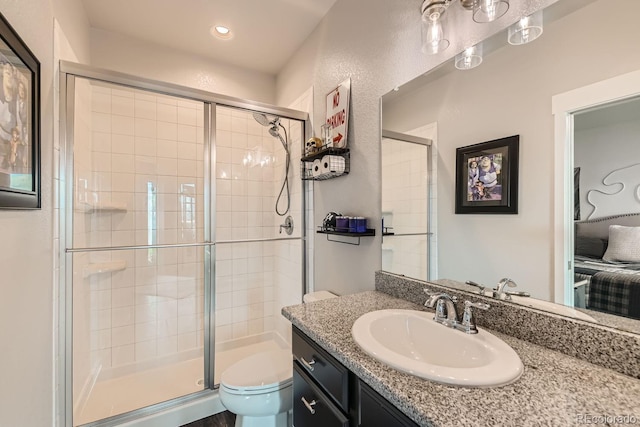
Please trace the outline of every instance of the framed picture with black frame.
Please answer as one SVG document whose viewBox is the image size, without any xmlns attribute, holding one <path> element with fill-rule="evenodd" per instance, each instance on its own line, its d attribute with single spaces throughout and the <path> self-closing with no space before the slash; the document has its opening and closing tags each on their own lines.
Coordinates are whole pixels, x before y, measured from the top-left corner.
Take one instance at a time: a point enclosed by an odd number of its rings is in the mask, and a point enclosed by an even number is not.
<svg viewBox="0 0 640 427">
<path fill-rule="evenodd" d="M 494 140 L 456 149 L 456 187 L 455 214 L 518 214 L 518 174 L 519 134 L 508 137 Z"/>
<path fill-rule="evenodd" d="M 40 63 L 28 47 L 4 17 L 0 13 L 0 63 L 1 73 L 0 96 L 0 209 L 41 209 L 40 128 Z"/>
</svg>

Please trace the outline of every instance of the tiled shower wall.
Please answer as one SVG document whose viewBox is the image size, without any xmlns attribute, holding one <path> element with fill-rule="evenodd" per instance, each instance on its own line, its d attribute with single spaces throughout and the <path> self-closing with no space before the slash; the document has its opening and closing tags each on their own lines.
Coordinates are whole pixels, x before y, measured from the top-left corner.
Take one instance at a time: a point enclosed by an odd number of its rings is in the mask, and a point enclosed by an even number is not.
<svg viewBox="0 0 640 427">
<path fill-rule="evenodd" d="M 285 218 L 275 214 L 275 204 L 283 181 L 286 157 L 281 142 L 269 134 L 268 128 L 261 125 L 254 119 L 251 112 L 218 106 L 216 112 L 216 296 L 216 343 L 222 343 L 276 330 L 280 320 L 281 293 L 289 295 L 301 287 L 301 247 L 299 242 L 272 242 L 228 243 L 224 242 L 248 239 L 263 239 L 286 236 L 278 231 Z M 291 194 L 290 211 L 296 228 L 292 236 L 300 236 L 301 206 L 299 174 L 294 175 L 299 162 L 300 144 L 302 128 L 300 123 L 283 119 L 281 123 L 285 127 L 292 155 L 289 182 Z M 286 198 L 283 194 L 279 207 L 280 212 L 286 210 Z M 294 255 L 289 250 L 292 244 L 297 248 Z M 285 133 L 280 129 L 283 138 Z"/>
<path fill-rule="evenodd" d="M 105 247 L 199 242 L 203 240 L 204 156 L 203 103 L 92 83 L 89 132 L 84 135 L 77 132 L 74 139 L 74 247 Z M 165 249 L 105 250 L 74 255 L 74 310 L 74 348 L 80 344 L 83 323 L 89 325 L 90 370 L 95 375 L 101 371 L 102 378 L 125 371 L 114 369 L 155 363 L 156 358 L 181 359 L 200 354 L 203 343 L 203 249 L 199 248 Z M 76 118 L 81 116 L 80 108 L 76 108 Z M 86 318 L 84 323 L 78 316 Z"/>
<path fill-rule="evenodd" d="M 413 233 L 426 233 L 428 216 L 427 211 L 428 181 L 428 158 L 426 146 L 385 138 L 382 143 L 382 211 L 386 226 L 391 226 L 396 234 Z M 420 236 L 395 236 L 383 237 L 382 256 L 383 270 L 405 275 L 412 277 L 427 278 L 428 258 L 427 235 Z"/>
</svg>

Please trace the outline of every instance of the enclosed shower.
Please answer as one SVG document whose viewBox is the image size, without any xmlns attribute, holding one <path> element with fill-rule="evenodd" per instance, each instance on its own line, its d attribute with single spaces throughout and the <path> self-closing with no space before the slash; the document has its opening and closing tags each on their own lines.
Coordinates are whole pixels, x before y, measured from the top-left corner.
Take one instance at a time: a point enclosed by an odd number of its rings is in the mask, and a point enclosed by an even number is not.
<svg viewBox="0 0 640 427">
<path fill-rule="evenodd" d="M 64 179 L 61 194 L 62 303 L 64 328 L 66 413 L 65 426 L 116 422 L 127 414 L 168 407 L 178 400 L 213 393 L 226 366 L 259 350 L 290 347 L 290 326 L 280 314 L 281 307 L 301 302 L 304 285 L 304 200 L 299 172 L 291 169 L 291 154 L 299 155 L 304 138 L 306 114 L 257 104 L 66 63 L 62 90 L 66 90 L 61 169 Z M 284 214 L 290 216 L 295 226 L 291 235 L 280 234 Z"/>
</svg>

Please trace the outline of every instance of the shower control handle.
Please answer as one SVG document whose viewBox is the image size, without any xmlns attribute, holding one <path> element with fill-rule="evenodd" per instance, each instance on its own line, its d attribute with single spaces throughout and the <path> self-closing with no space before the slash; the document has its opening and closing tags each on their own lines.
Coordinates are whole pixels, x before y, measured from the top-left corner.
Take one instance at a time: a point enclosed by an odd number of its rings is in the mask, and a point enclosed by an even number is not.
<svg viewBox="0 0 640 427">
<path fill-rule="evenodd" d="M 283 227 L 288 235 L 291 235 L 293 232 L 293 227 L 294 229 L 293 223 L 293 219 L 291 216 L 287 216 L 285 220 L 285 223 L 280 225 L 279 228 L 280 228 L 279 233 L 281 234 L 282 232 Z"/>
<path fill-rule="evenodd" d="M 317 403 L 315 399 L 310 402 L 307 401 L 304 396 L 300 398 L 302 399 L 301 400 L 306 407 L 313 416 L 315 413 L 315 409 L 313 408 Z"/>
<path fill-rule="evenodd" d="M 300 360 L 303 365 L 310 371 L 314 371 L 314 367 L 313 366 L 316 362 L 313 357 L 308 363 L 302 356 L 300 359 Z"/>
</svg>

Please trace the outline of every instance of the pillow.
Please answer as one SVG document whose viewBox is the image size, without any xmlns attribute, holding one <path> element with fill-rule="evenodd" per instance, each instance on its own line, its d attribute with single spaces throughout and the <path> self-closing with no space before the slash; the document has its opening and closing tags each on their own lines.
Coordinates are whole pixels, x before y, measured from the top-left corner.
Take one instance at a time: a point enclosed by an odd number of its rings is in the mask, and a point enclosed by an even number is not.
<svg viewBox="0 0 640 427">
<path fill-rule="evenodd" d="M 602 259 L 610 262 L 640 262 L 640 227 L 629 227 L 617 225 L 611 225 L 609 228 L 609 242 L 608 247 Z"/>
<path fill-rule="evenodd" d="M 575 254 L 588 257 L 593 258 L 601 259 L 603 256 L 607 248 L 607 241 L 599 238 L 591 237 L 576 237 L 575 246 Z"/>
</svg>

